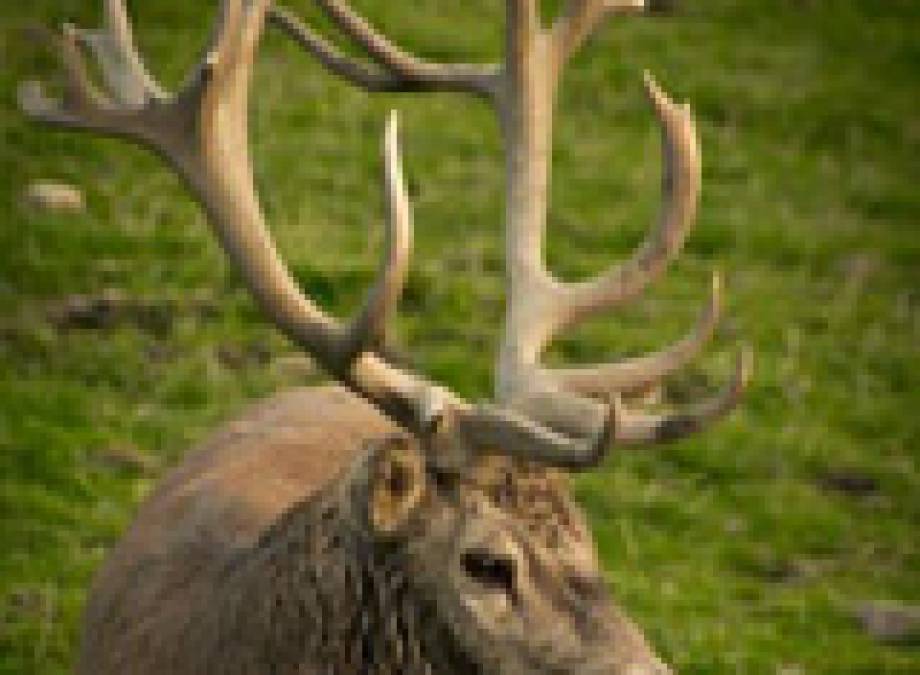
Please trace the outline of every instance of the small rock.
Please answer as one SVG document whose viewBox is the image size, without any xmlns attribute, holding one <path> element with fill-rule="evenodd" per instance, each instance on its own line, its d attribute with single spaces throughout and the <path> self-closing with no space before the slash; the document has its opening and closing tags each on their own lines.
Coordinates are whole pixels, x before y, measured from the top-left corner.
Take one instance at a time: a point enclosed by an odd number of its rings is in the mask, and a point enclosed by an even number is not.
<svg viewBox="0 0 920 675">
<path fill-rule="evenodd" d="M 84 196 L 81 190 L 74 186 L 54 181 L 36 181 L 27 186 L 23 196 L 25 203 L 31 207 L 41 210 L 59 212 L 82 212 L 85 208 Z"/>
<path fill-rule="evenodd" d="M 889 644 L 896 644 L 920 641 L 920 606 L 910 606 L 892 602 L 867 602 L 858 607 L 855 612 L 856 617 L 860 622 L 864 631 L 878 642 Z"/>
</svg>

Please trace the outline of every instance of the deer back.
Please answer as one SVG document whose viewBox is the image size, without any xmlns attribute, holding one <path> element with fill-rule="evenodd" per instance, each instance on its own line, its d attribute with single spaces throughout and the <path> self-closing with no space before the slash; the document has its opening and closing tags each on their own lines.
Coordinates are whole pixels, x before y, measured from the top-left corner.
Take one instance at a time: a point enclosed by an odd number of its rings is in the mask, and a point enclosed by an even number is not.
<svg viewBox="0 0 920 675">
<path fill-rule="evenodd" d="M 252 548 L 263 534 L 293 505 L 308 500 L 356 462 L 368 441 L 394 432 L 395 426 L 365 402 L 339 387 L 331 386 L 289 390 L 257 404 L 212 434 L 160 482 L 96 575 L 84 620 L 81 673 L 109 673 L 98 659 L 103 658 L 110 664 L 124 664 L 125 672 L 137 669 L 136 656 L 149 650 L 148 643 L 181 644 L 180 634 L 192 634 L 190 623 L 219 619 L 196 611 L 196 602 L 220 611 L 213 598 L 237 592 L 225 585 L 225 571 L 238 552 Z"/>
</svg>

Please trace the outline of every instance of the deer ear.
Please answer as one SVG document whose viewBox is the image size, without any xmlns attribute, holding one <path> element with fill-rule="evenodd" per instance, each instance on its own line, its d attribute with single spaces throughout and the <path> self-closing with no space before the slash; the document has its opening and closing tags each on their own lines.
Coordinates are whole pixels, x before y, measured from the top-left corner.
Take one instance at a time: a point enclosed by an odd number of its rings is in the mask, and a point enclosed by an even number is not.
<svg viewBox="0 0 920 675">
<path fill-rule="evenodd" d="M 419 444 L 408 437 L 389 437 L 383 444 L 372 461 L 369 484 L 368 514 L 370 526 L 379 536 L 388 537 L 398 535 L 409 518 L 422 499 L 425 492 L 426 476 L 424 458 Z"/>
</svg>

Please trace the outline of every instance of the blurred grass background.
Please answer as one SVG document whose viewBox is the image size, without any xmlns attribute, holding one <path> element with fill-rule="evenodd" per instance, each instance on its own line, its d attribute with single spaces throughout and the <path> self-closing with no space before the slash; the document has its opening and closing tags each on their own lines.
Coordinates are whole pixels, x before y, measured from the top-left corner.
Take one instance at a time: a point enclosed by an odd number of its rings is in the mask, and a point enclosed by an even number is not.
<svg viewBox="0 0 920 675">
<path fill-rule="evenodd" d="M 728 371 L 727 349 L 741 336 L 757 347 L 757 376 L 741 411 L 709 433 L 660 450 L 615 455 L 603 468 L 576 479 L 616 596 L 681 673 L 920 673 L 920 641 L 915 631 L 866 630 L 871 608 L 920 606 L 920 228 L 920 4 L 913 0 L 684 0 L 675 15 L 611 20 L 567 70 L 557 124 L 548 253 L 553 270 L 570 279 L 599 271 L 639 243 L 658 205 L 658 135 L 640 90 L 643 67 L 697 111 L 705 159 L 701 217 L 681 259 L 641 302 L 591 323 L 553 346 L 550 361 L 583 362 L 640 353 L 681 336 L 704 301 L 712 268 L 727 276 L 729 318 L 713 350 L 671 386 L 677 399 L 697 394 Z M 95 569 L 156 479 L 192 443 L 255 398 L 320 377 L 263 321 L 184 191 L 156 159 L 124 143 L 33 127 L 14 108 L 17 82 L 54 73 L 54 61 L 20 29 L 32 23 L 96 25 L 99 1 L 32 0 L 0 6 L 0 614 L 0 673 L 67 673 L 72 661 L 85 591 Z M 502 157 L 495 120 L 483 104 L 457 95 L 368 96 L 331 77 L 273 31 L 263 47 L 254 92 L 253 143 L 261 192 L 281 249 L 303 285 L 334 312 L 350 311 L 375 269 L 382 209 L 378 144 L 386 109 L 401 110 L 407 169 L 414 197 L 417 245 L 398 334 L 422 369 L 470 396 L 487 395 L 502 306 Z M 441 60 L 494 60 L 500 55 L 502 3 L 496 0 L 355 1 L 355 6 L 410 50 Z M 215 2 L 132 1 L 140 43 L 156 72 L 174 84 L 199 52 Z M 38 178 L 67 181 L 86 191 L 87 207 L 81 214 L 47 214 L 24 205 L 22 191 Z M 288 3 L 313 18 L 307 0 Z"/>
</svg>

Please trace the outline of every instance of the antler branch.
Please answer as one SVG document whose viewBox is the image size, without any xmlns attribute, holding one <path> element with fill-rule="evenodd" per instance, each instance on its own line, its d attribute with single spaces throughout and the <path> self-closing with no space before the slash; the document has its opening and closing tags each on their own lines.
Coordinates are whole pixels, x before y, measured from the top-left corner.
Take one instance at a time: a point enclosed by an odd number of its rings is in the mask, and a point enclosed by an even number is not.
<svg viewBox="0 0 920 675">
<path fill-rule="evenodd" d="M 721 283 L 719 275 L 713 274 L 710 299 L 692 332 L 674 344 L 658 352 L 617 362 L 597 365 L 555 369 L 548 371 L 558 388 L 598 398 L 609 399 L 618 394 L 630 394 L 646 390 L 685 365 L 700 353 L 715 331 L 721 314 Z"/>
<path fill-rule="evenodd" d="M 628 410 L 618 398 L 612 400 L 615 418 L 613 439 L 615 443 L 626 445 L 643 445 L 674 441 L 696 433 L 734 409 L 738 404 L 750 379 L 753 367 L 753 352 L 745 346 L 738 352 L 733 373 L 728 382 L 718 394 L 709 399 L 675 412 L 660 414 L 653 414 Z"/>
<path fill-rule="evenodd" d="M 334 24 L 363 49 L 378 66 L 373 67 L 347 56 L 305 24 L 287 8 L 274 7 L 269 10 L 269 20 L 315 57 L 330 71 L 369 91 L 452 91 L 470 93 L 489 98 L 495 94 L 500 69 L 496 66 L 483 66 L 468 64 L 445 64 L 426 61 L 404 51 L 373 28 L 368 21 L 355 12 L 348 4 L 339 0 L 316 0 Z"/>
<path fill-rule="evenodd" d="M 628 301 L 635 297 L 654 279 L 662 273 L 668 262 L 678 254 L 695 219 L 700 185 L 700 164 L 699 147 L 694 122 L 689 106 L 675 104 L 660 88 L 647 71 L 645 77 L 645 88 L 662 128 L 663 174 L 662 181 L 663 205 L 657 226 L 629 260 L 614 267 L 593 281 L 561 286 L 559 293 L 564 307 L 559 316 L 560 327 L 577 322 L 600 309 L 609 308 Z"/>
<path fill-rule="evenodd" d="M 619 397 L 657 382 L 696 355 L 714 331 L 719 315 L 720 289 L 718 278 L 714 278 L 712 299 L 693 333 L 661 352 L 617 363 L 553 370 L 540 365 L 541 351 L 558 332 L 595 314 L 634 299 L 679 252 L 695 218 L 700 184 L 700 158 L 695 126 L 688 106 L 674 104 L 646 72 L 645 89 L 662 129 L 663 160 L 663 205 L 657 225 L 631 257 L 590 281 L 563 284 L 548 271 L 543 258 L 553 109 L 563 66 L 607 13 L 644 9 L 640 0 L 569 0 L 549 30 L 540 27 L 535 0 L 508 0 L 508 42 L 503 117 L 508 156 L 507 249 L 509 292 L 505 333 L 499 359 L 498 399 L 559 429 L 558 411 L 579 407 L 582 430 L 597 429 L 601 417 L 580 397 L 587 396 L 610 402 L 609 437 L 625 443 L 656 442 L 691 433 L 733 406 L 747 380 L 750 360 L 745 351 L 726 390 L 710 401 L 684 411 L 662 416 L 626 410 Z"/>
<path fill-rule="evenodd" d="M 553 36 L 556 68 L 560 70 L 570 56 L 579 50 L 587 39 L 606 17 L 612 14 L 620 14 L 642 12 L 646 7 L 646 0 L 569 0 L 553 25 Z"/>
<path fill-rule="evenodd" d="M 158 82 L 149 73 L 135 46 L 133 35 L 125 6 L 122 0 L 105 0 L 105 28 L 100 30 L 76 30 L 76 36 L 80 42 L 94 53 L 109 91 L 119 103 L 127 105 L 141 105 L 152 99 L 162 99 L 166 97 L 166 93 Z"/>
<path fill-rule="evenodd" d="M 398 141 L 398 124 L 396 112 L 392 111 L 388 120 L 384 140 L 384 178 L 385 190 L 388 200 L 388 226 L 386 230 L 386 250 L 378 276 L 378 281 L 368 294 L 363 308 L 353 321 L 349 330 L 351 349 L 355 354 L 365 351 L 375 351 L 385 347 L 387 326 L 395 315 L 396 307 L 408 273 L 412 238 L 411 208 L 404 180 Z"/>
<path fill-rule="evenodd" d="M 283 31 L 303 48 L 310 53 L 328 70 L 338 76 L 370 92 L 391 92 L 400 91 L 405 88 L 404 80 L 388 71 L 373 67 L 345 55 L 334 45 L 305 24 L 288 10 L 280 7 L 273 7 L 269 15 L 270 22 Z"/>
<path fill-rule="evenodd" d="M 66 23 L 58 34 L 44 29 L 39 31 L 40 36 L 58 56 L 64 77 L 62 97 L 58 98 L 49 95 L 43 83 L 36 81 L 27 81 L 20 84 L 17 94 L 20 109 L 37 121 L 65 128 L 89 131 L 128 138 L 152 147 L 160 145 L 154 138 L 165 139 L 171 135 L 175 120 L 169 107 L 162 104 L 159 98 L 160 91 L 154 83 L 150 88 L 126 76 L 116 78 L 111 66 L 99 66 L 103 73 L 109 72 L 113 83 L 108 92 L 97 87 L 90 76 L 80 46 L 80 30 Z M 141 103 L 123 103 L 124 99 L 138 101 L 141 90 L 150 95 Z"/>
</svg>

